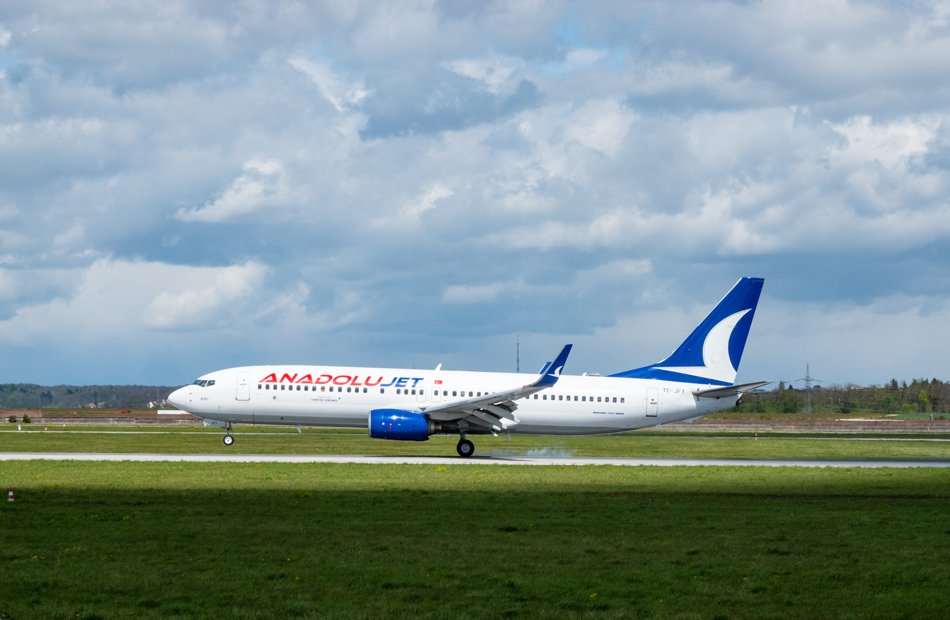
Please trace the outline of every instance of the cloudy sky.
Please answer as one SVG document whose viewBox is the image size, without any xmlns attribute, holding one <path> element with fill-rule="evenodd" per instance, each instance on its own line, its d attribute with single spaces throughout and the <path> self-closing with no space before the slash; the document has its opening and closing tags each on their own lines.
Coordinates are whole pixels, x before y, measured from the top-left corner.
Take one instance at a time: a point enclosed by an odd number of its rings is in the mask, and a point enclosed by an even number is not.
<svg viewBox="0 0 950 620">
<path fill-rule="evenodd" d="M 567 341 L 576 345 L 566 372 L 615 372 L 657 361 L 669 353 L 741 275 L 767 279 L 738 379 L 798 379 L 810 361 L 813 376 L 839 385 L 950 375 L 950 2 L 707 2 L 412 1 L 72 2 L 0 3 L 0 382 L 182 384 L 207 371 L 241 364 L 281 362 L 513 370 L 518 336 L 523 370 L 535 370 Z"/>
</svg>

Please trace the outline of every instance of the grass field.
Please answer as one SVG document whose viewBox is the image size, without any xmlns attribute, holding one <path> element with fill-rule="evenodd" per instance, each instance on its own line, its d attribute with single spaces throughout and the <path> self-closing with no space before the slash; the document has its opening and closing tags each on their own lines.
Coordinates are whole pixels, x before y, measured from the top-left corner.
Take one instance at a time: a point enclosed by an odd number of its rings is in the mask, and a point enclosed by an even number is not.
<svg viewBox="0 0 950 620">
<path fill-rule="evenodd" d="M 0 451 L 116 452 L 298 454 L 432 455 L 455 456 L 456 437 L 436 436 L 425 442 L 395 442 L 370 439 L 364 430 L 305 429 L 302 433 L 279 427 L 238 427 L 235 445 L 228 449 L 222 444 L 223 430 L 190 426 L 83 426 L 51 427 L 33 426 L 18 432 L 11 426 L 0 426 Z M 539 454 L 577 456 L 720 458 L 881 459 L 950 460 L 950 441 L 933 441 L 928 438 L 893 435 L 871 437 L 770 435 L 756 436 L 752 434 L 720 436 L 703 433 L 692 435 L 635 432 L 617 435 L 580 437 L 563 437 L 515 435 L 509 437 L 474 436 L 477 456 L 507 456 Z"/>
<path fill-rule="evenodd" d="M 0 488 L 15 488 L 16 502 L 0 505 L 0 618 L 404 618 L 942 618 L 950 607 L 950 471 L 943 469 L 819 469 L 731 467 L 486 467 L 427 465 L 145 463 L 0 461 Z M 454 438 L 438 436 L 425 443 L 375 441 L 359 431 L 244 429 L 230 450 L 221 444 L 221 431 L 196 427 L 81 427 L 0 431 L 0 451 L 382 454 L 454 454 Z M 805 437 L 693 436 L 634 433 L 612 437 L 476 437 L 479 453 L 673 457 L 950 459 L 950 443 L 890 437 L 861 440 Z"/>
<path fill-rule="evenodd" d="M 416 618 L 631 618 L 940 618 L 950 606 L 950 477 L 944 469 L 868 470 L 725 468 L 516 467 L 34 462 L 0 462 L 0 483 L 17 489 L 17 502 L 0 507 L 0 612 L 13 618 L 268 617 Z"/>
</svg>

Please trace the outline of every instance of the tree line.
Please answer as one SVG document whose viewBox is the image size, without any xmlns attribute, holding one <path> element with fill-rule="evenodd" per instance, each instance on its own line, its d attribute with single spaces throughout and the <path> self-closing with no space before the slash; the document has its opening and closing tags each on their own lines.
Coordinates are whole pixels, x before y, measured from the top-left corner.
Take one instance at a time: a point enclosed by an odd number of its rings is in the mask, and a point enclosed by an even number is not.
<svg viewBox="0 0 950 620">
<path fill-rule="evenodd" d="M 33 384 L 0 384 L 0 408 L 13 409 L 19 408 L 28 409 L 45 408 L 56 409 L 103 408 L 115 409 L 120 408 L 145 408 L 151 403 L 164 400 L 177 386 L 96 385 L 82 386 L 45 386 Z"/>
<path fill-rule="evenodd" d="M 875 414 L 932 413 L 947 413 L 950 409 L 950 383 L 935 378 L 900 382 L 894 379 L 884 385 L 860 386 L 850 384 L 843 386 L 817 386 L 810 389 L 792 387 L 781 381 L 776 389 L 750 393 L 743 396 L 738 409 L 745 412 L 794 414 L 807 412 L 809 399 L 813 412 L 850 414 L 863 413 Z"/>
</svg>

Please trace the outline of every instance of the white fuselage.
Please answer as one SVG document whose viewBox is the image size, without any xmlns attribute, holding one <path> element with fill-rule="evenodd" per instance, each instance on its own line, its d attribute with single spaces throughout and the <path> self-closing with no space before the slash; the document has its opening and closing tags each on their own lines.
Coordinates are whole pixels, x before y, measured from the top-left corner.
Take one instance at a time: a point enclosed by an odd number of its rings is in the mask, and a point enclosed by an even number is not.
<svg viewBox="0 0 950 620">
<path fill-rule="evenodd" d="M 252 366 L 221 370 L 203 376 L 197 383 L 176 390 L 168 399 L 173 405 L 203 418 L 228 423 L 354 427 L 366 428 L 370 410 L 386 408 L 421 411 L 441 404 L 498 392 L 530 383 L 538 375 L 460 371 L 311 366 Z M 561 435 L 614 433 L 689 419 L 735 406 L 736 395 L 716 399 L 696 398 L 694 391 L 716 386 L 637 378 L 564 375 L 551 387 L 517 400 L 516 421 L 505 424 L 504 432 Z"/>
</svg>

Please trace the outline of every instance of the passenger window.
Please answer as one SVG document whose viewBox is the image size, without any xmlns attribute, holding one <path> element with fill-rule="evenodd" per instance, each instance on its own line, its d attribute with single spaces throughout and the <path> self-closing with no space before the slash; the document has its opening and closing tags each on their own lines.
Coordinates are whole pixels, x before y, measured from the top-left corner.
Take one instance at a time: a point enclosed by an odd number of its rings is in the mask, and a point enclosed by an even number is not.
<svg viewBox="0 0 950 620">
<path fill-rule="evenodd" d="M 620 400 L 621 403 L 624 403 L 625 402 L 625 398 L 623 397 L 621 397 Z"/>
</svg>

